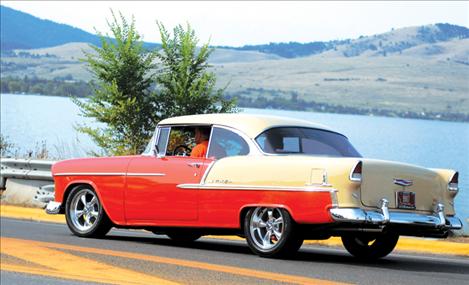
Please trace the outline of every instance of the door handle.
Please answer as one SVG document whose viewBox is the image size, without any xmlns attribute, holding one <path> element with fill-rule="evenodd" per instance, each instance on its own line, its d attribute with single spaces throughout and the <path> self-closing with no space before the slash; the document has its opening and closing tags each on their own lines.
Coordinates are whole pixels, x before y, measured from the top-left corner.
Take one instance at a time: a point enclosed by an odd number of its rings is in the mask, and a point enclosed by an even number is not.
<svg viewBox="0 0 469 285">
<path fill-rule="evenodd" d="M 188 163 L 188 166 L 192 167 L 199 168 L 201 167 L 202 163 L 198 162 L 193 162 L 195 163 Z"/>
</svg>

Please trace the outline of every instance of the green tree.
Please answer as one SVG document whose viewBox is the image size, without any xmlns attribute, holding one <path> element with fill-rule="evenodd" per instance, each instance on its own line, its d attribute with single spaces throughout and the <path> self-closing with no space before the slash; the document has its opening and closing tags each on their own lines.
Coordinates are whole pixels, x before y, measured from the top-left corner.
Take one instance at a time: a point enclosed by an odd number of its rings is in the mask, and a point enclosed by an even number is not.
<svg viewBox="0 0 469 285">
<path fill-rule="evenodd" d="M 161 63 L 162 68 L 156 76 L 157 90 L 159 100 L 161 117 L 164 118 L 183 115 L 213 113 L 231 112 L 235 111 L 235 103 L 234 99 L 225 99 L 223 96 L 224 89 L 215 89 L 216 79 L 214 73 L 208 71 L 209 65 L 207 61 L 213 50 L 207 43 L 197 48 L 198 40 L 194 31 L 188 23 L 185 29 L 181 24 L 175 27 L 172 35 L 168 32 L 162 23 L 157 22 L 162 44 L 162 48 L 157 56 Z"/>
<path fill-rule="evenodd" d="M 105 154 L 110 155 L 136 154 L 142 151 L 147 143 L 156 124 L 159 120 L 157 95 L 150 90 L 153 79 L 151 72 L 155 67 L 154 63 L 155 53 L 146 51 L 143 47 L 140 35 L 136 31 L 134 17 L 129 23 L 119 12 L 119 18 L 112 12 L 112 21 L 107 21 L 112 35 L 98 33 L 101 39 L 101 47 L 92 46 L 94 53 L 85 53 L 85 61 L 94 77 L 92 85 L 94 95 L 85 100 L 73 99 L 80 109 L 83 116 L 93 118 L 100 123 L 104 123 L 103 127 L 95 128 L 84 125 L 77 126 L 78 130 L 91 136 L 98 146 L 102 148 Z"/>
<path fill-rule="evenodd" d="M 89 135 L 107 155 L 138 154 L 144 149 L 156 125 L 160 120 L 174 116 L 206 113 L 229 112 L 234 111 L 234 100 L 223 99 L 223 89 L 215 89 L 216 78 L 212 72 L 206 71 L 209 67 L 207 60 L 212 50 L 207 43 L 198 49 L 197 45 L 198 41 L 192 28 L 188 24 L 185 30 L 181 25 L 175 26 L 173 37 L 168 33 L 162 24 L 158 23 L 159 30 L 162 40 L 162 49 L 158 52 L 149 52 L 144 49 L 139 35 L 135 29 L 135 19 L 128 23 L 121 13 L 118 18 L 112 12 L 112 21 L 108 23 L 112 35 L 98 33 L 101 39 L 101 47 L 92 47 L 95 53 L 85 53 L 85 61 L 94 77 L 92 85 L 94 94 L 86 100 L 73 99 L 80 109 L 83 116 L 90 117 L 103 124 L 102 128 L 94 128 L 84 125 L 77 126 L 78 130 Z M 158 57 L 160 68 L 156 69 L 154 62 Z M 152 83 L 156 83 L 156 89 L 152 88 Z"/>
</svg>

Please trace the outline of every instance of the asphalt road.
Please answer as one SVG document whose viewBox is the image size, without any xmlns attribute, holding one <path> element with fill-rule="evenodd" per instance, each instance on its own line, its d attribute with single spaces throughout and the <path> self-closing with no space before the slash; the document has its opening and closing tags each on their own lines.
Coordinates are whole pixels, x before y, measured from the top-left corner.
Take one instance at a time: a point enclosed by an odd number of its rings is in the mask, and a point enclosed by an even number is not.
<svg viewBox="0 0 469 285">
<path fill-rule="evenodd" d="M 303 246 L 296 257 L 288 260 L 280 260 L 260 258 L 252 254 L 244 241 L 220 240 L 205 238 L 186 246 L 176 245 L 164 236 L 157 236 L 144 231 L 112 230 L 105 239 L 84 239 L 72 235 L 66 225 L 1 218 L 1 284 L 88 284 L 98 282 L 121 284 L 173 284 L 172 282 L 186 284 L 319 284 L 323 283 L 380 284 L 469 284 L 469 257 L 412 254 L 396 252 L 381 260 L 370 263 L 359 262 L 352 257 L 342 248 L 329 248 L 313 245 Z"/>
</svg>

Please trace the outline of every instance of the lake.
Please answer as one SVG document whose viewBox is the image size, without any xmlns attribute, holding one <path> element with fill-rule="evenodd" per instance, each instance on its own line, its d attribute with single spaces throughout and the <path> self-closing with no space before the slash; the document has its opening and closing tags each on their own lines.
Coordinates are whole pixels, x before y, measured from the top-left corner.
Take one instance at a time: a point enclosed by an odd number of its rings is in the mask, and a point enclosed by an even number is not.
<svg viewBox="0 0 469 285">
<path fill-rule="evenodd" d="M 405 162 L 431 168 L 448 168 L 460 170 L 460 192 L 456 199 L 456 208 L 458 215 L 464 219 L 465 225 L 465 232 L 469 233 L 469 226 L 466 221 L 469 217 L 469 183 L 469 123 L 449 122 L 351 115 L 306 112 L 253 109 L 245 108 L 243 112 L 255 114 L 269 114 L 304 119 L 326 125 L 346 135 L 359 152 L 365 157 Z M 97 147 L 88 137 L 77 132 L 73 127 L 78 124 L 96 125 L 91 119 L 80 116 L 78 108 L 73 104 L 69 98 L 33 95 L 1 94 L 1 133 L 14 143 L 20 154 L 37 150 L 44 141 L 51 156 L 65 158 L 86 156 L 89 151 L 97 151 Z"/>
</svg>

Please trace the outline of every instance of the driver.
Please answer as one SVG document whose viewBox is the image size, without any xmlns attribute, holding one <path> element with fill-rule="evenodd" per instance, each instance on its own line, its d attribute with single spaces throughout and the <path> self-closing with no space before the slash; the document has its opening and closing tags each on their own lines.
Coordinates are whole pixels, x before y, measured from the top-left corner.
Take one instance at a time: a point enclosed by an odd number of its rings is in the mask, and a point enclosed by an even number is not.
<svg viewBox="0 0 469 285">
<path fill-rule="evenodd" d="M 190 157 L 205 157 L 207 153 L 208 145 L 208 141 L 210 134 L 210 128 L 201 128 L 197 127 L 195 130 L 195 141 L 197 145 L 192 149 Z"/>
</svg>

